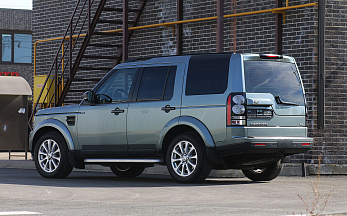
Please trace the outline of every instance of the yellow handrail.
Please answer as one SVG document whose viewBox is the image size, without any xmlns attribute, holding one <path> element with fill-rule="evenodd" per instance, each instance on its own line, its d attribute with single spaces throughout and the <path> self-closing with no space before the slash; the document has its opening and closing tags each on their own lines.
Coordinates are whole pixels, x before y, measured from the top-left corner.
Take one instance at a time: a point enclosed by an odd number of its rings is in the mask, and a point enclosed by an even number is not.
<svg viewBox="0 0 347 216">
<path fill-rule="evenodd" d="M 284 13 L 285 10 L 301 8 L 305 7 L 309 7 L 318 5 L 318 3 L 312 3 L 300 5 L 292 6 L 288 6 L 288 0 L 286 2 L 286 7 L 275 8 L 271 9 L 262 10 L 249 12 L 240 13 L 225 15 L 224 14 L 224 18 L 228 18 L 242 16 L 258 14 L 265 13 Z M 196 19 L 184 20 L 171 22 L 154 24 L 150 25 L 141 26 L 133 27 L 128 28 L 129 31 L 141 29 L 151 28 L 158 27 L 173 27 L 174 29 L 174 25 L 181 24 L 196 22 L 202 21 L 213 20 L 217 19 L 217 15 L 212 17 L 200 18 Z M 37 44 L 42 42 L 46 42 L 63 39 L 63 37 L 56 37 L 58 38 L 54 38 L 36 41 L 34 45 L 34 77 L 36 74 L 36 52 Z M 124 30 L 122 29 L 115 29 L 117 30 L 104 31 L 102 32 L 109 33 L 121 32 Z M 72 38 L 83 37 L 87 36 L 85 35 L 87 34 L 83 34 L 79 35 L 73 35 Z M 70 36 L 65 37 L 65 41 L 66 40 L 70 38 Z"/>
</svg>

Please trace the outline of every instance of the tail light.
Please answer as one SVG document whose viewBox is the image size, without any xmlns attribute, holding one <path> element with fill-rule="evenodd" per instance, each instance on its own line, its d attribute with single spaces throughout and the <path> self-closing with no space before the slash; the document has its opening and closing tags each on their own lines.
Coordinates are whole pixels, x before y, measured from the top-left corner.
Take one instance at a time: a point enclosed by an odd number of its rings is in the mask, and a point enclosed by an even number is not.
<svg viewBox="0 0 347 216">
<path fill-rule="evenodd" d="M 245 93 L 233 93 L 228 96 L 227 101 L 227 126 L 245 126 L 246 124 L 246 100 Z"/>
<path fill-rule="evenodd" d="M 272 54 L 260 54 L 260 58 L 263 59 L 283 59 L 283 56 L 282 55 Z"/>
</svg>

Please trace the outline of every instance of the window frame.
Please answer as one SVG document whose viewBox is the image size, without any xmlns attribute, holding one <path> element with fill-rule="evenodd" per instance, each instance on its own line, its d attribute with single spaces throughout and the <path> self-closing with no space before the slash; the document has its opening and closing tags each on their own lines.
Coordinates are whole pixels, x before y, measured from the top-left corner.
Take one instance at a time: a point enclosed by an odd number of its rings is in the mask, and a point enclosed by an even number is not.
<svg viewBox="0 0 347 216">
<path fill-rule="evenodd" d="M 33 65 L 33 49 L 32 40 L 31 43 L 31 63 L 24 63 L 14 62 L 14 35 L 17 34 L 28 34 L 32 36 L 32 32 L 30 31 L 0 31 L 0 37 L 2 40 L 2 36 L 3 34 L 7 34 L 11 35 L 11 61 L 2 61 L 2 42 L 0 45 L 0 64 L 12 64 L 29 65 Z"/>
</svg>

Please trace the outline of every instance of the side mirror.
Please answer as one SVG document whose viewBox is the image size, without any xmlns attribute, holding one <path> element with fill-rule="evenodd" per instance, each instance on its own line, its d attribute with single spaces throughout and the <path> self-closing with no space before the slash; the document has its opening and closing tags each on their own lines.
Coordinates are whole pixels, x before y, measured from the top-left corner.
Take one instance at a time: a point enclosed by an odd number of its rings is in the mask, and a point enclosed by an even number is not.
<svg viewBox="0 0 347 216">
<path fill-rule="evenodd" d="M 94 103 L 95 101 L 95 96 L 93 91 L 88 91 L 84 93 L 83 96 L 82 96 L 85 101 L 90 101 L 88 102 Z"/>
</svg>

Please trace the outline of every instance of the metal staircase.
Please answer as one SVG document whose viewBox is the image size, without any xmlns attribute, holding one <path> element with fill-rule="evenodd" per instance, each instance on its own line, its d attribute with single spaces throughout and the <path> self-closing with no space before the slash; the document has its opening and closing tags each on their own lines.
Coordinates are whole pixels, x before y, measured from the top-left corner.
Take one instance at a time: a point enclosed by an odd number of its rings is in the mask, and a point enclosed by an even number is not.
<svg viewBox="0 0 347 216">
<path fill-rule="evenodd" d="M 136 26 L 138 22 L 146 4 L 146 0 L 132 1 L 130 9 L 128 0 L 97 0 L 78 0 L 72 15 L 57 51 L 42 89 L 38 97 L 37 101 L 33 101 L 35 105 L 29 121 L 30 122 L 38 107 L 39 101 L 48 101 L 48 106 L 60 106 L 64 104 L 80 103 L 81 94 L 86 91 L 91 89 L 106 73 L 123 60 L 127 60 L 127 45 L 134 31 L 128 31 L 126 27 L 130 28 Z M 54 90 L 54 94 L 43 94 L 44 89 L 48 89 L 47 93 Z M 115 29 L 123 29 L 123 32 L 114 32 Z M 122 55 L 125 50 L 125 56 Z"/>
</svg>

